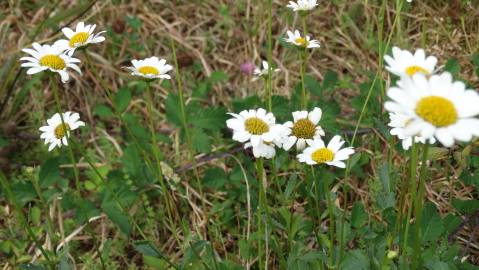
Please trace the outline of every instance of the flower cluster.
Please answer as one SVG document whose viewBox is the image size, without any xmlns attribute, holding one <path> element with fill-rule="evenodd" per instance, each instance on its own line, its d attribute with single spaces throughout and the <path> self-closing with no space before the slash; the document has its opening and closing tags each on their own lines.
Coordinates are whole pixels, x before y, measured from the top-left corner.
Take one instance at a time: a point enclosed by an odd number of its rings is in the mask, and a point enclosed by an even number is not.
<svg viewBox="0 0 479 270">
<path fill-rule="evenodd" d="M 411 146 L 413 141 L 421 143 L 435 143 L 436 140 L 447 147 L 453 146 L 456 140 L 466 142 L 471 140 L 473 136 L 479 136 L 479 121 L 476 117 L 479 113 L 479 95 L 476 91 L 467 89 L 463 82 L 454 80 L 451 74 L 447 72 L 437 74 L 435 68 L 438 59 L 432 56 L 426 57 L 424 50 L 419 49 L 414 53 L 394 47 L 392 51 L 394 56 L 385 56 L 385 60 L 388 65 L 385 69 L 400 77 L 396 86 L 389 88 L 386 95 L 391 99 L 385 103 L 385 109 L 389 112 L 391 121 L 388 125 L 392 127 L 391 134 L 402 140 L 402 146 L 406 150 Z"/>
<path fill-rule="evenodd" d="M 337 134 L 326 146 L 321 137 L 325 135 L 323 129 L 318 125 L 321 118 L 322 113 L 321 109 L 316 107 L 311 112 L 305 111 L 297 111 L 292 113 L 293 121 L 289 121 L 283 124 L 277 124 L 275 117 L 272 113 L 260 108 L 256 110 L 244 110 L 238 114 L 232 113 L 228 113 L 234 118 L 228 119 L 226 123 L 229 128 L 233 130 L 233 140 L 243 143 L 245 148 L 252 148 L 253 154 L 256 158 L 272 158 L 276 155 L 275 146 L 289 151 L 295 143 L 298 151 L 305 150 L 296 156 L 299 161 L 312 165 L 325 163 L 326 164 L 344 168 L 345 164 L 341 161 L 348 159 L 350 155 L 355 151 L 350 147 L 340 149 L 344 143 Z"/>
<path fill-rule="evenodd" d="M 74 57 L 75 52 L 81 49 L 84 49 L 91 44 L 100 43 L 106 40 L 103 35 L 106 31 L 95 32 L 96 24 L 87 25 L 83 22 L 79 22 L 74 30 L 67 27 L 63 28 L 62 31 L 66 38 L 58 40 L 51 45 L 45 44 L 33 43 L 31 48 L 24 48 L 22 51 L 30 55 L 19 58 L 22 62 L 21 67 L 28 68 L 26 73 L 29 75 L 36 74 L 45 71 L 55 74 L 59 74 L 62 82 L 67 83 L 70 78 L 69 69 L 75 70 L 78 74 L 82 74 L 79 64 L 81 63 L 80 59 Z M 58 112 L 47 120 L 47 125 L 40 128 L 41 134 L 40 138 L 44 139 L 46 144 L 50 144 L 48 150 L 51 151 L 56 147 L 67 146 L 71 131 L 86 124 L 81 121 L 78 113 L 70 112 L 62 113 Z M 149 81 L 156 79 L 172 79 L 168 73 L 173 69 L 171 65 L 166 64 L 166 60 L 155 57 L 151 57 L 141 60 L 131 60 L 132 66 L 127 68 L 133 76 L 137 76 Z"/>
</svg>

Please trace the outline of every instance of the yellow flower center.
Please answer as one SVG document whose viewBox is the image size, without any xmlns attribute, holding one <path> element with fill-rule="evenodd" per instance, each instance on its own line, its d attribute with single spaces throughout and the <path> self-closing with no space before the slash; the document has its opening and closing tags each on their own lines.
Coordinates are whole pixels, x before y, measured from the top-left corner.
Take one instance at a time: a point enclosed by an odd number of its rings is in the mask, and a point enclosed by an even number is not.
<svg viewBox="0 0 479 270">
<path fill-rule="evenodd" d="M 54 131 L 55 136 L 57 139 L 61 139 L 66 135 L 69 130 L 70 132 L 70 126 L 66 123 L 63 125 L 61 124 L 56 127 Z"/>
<path fill-rule="evenodd" d="M 406 73 L 410 76 L 412 76 L 419 72 L 425 75 L 430 75 L 430 72 L 423 68 L 419 66 L 415 65 L 414 65 L 406 68 Z"/>
<path fill-rule="evenodd" d="M 90 35 L 86 32 L 79 32 L 72 36 L 69 42 L 69 46 L 73 48 L 77 46 L 81 46 L 82 45 L 88 40 L 89 36 Z"/>
<path fill-rule="evenodd" d="M 60 70 L 64 69 L 66 65 L 64 60 L 59 56 L 57 55 L 49 54 L 42 57 L 41 57 L 39 61 L 40 65 L 48 67 L 56 70 Z"/>
<path fill-rule="evenodd" d="M 158 75 L 159 73 L 158 69 L 152 66 L 143 66 L 138 69 L 139 72 L 145 75 L 150 75 L 148 74 L 154 75 Z"/>
<path fill-rule="evenodd" d="M 299 45 L 299 46 L 306 47 L 307 47 L 307 40 L 305 38 L 301 37 L 295 39 L 295 43 Z"/>
<path fill-rule="evenodd" d="M 316 127 L 309 119 L 305 118 L 303 118 L 294 123 L 292 130 L 292 134 L 298 138 L 308 139 L 312 139 L 314 136 L 316 132 Z"/>
<path fill-rule="evenodd" d="M 265 133 L 269 131 L 269 127 L 267 123 L 261 119 L 256 117 L 252 117 L 245 120 L 244 125 L 246 130 L 251 134 L 256 135 L 260 135 Z"/>
<path fill-rule="evenodd" d="M 329 149 L 327 148 L 322 148 L 313 152 L 311 155 L 312 160 L 313 160 L 318 163 L 324 163 L 328 162 L 333 161 L 334 157 L 334 153 Z"/>
<path fill-rule="evenodd" d="M 421 99 L 416 105 L 415 111 L 417 115 L 424 119 L 426 121 L 437 127 L 444 127 L 453 124 L 457 121 L 458 115 L 455 107 L 453 103 L 449 100 L 445 98 L 438 96 L 429 96 Z"/>
</svg>

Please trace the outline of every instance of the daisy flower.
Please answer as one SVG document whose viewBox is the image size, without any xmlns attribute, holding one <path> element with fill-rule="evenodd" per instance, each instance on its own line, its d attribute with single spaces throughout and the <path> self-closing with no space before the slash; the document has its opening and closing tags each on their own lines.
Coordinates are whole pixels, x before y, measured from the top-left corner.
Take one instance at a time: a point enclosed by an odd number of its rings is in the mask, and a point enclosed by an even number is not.
<svg viewBox="0 0 479 270">
<path fill-rule="evenodd" d="M 289 121 L 284 124 L 287 130 L 287 134 L 283 142 L 283 148 L 288 151 L 295 143 L 298 150 L 303 150 L 306 146 L 306 144 L 310 145 L 314 139 L 319 139 L 325 135 L 324 131 L 318 124 L 322 116 L 322 112 L 320 108 L 316 107 L 311 112 L 305 111 L 296 111 L 292 113 L 293 117 L 293 122 Z"/>
<path fill-rule="evenodd" d="M 270 69 L 272 73 L 275 73 L 280 71 L 280 69 L 273 69 L 273 67 L 269 67 L 269 65 L 267 61 L 262 61 L 262 69 L 258 67 L 257 66 L 254 70 L 254 72 L 255 78 L 254 76 L 253 81 L 258 80 L 259 78 L 268 76 Z"/>
<path fill-rule="evenodd" d="M 289 1 L 289 4 L 286 6 L 296 12 L 297 11 L 308 11 L 314 9 L 317 5 L 318 7 L 317 0 L 297 0 L 297 3 L 293 1 Z"/>
<path fill-rule="evenodd" d="M 434 137 L 445 146 L 449 147 L 453 145 L 455 140 L 467 142 L 471 140 L 473 136 L 479 136 L 479 119 L 473 118 L 479 114 L 479 94 L 473 90 L 467 90 L 465 84 L 458 81 L 454 81 L 450 73 L 446 72 L 440 75 L 433 75 L 428 78 L 421 74 L 417 74 L 412 77 L 404 77 L 401 84 L 388 90 L 387 95 L 392 100 L 385 103 L 385 108 L 388 112 L 403 115 L 409 119 L 407 124 L 404 128 L 404 134 L 407 136 L 418 136 L 428 138 Z"/>
<path fill-rule="evenodd" d="M 54 45 L 53 46 L 47 45 L 41 45 L 37 43 L 32 43 L 33 49 L 25 48 L 21 50 L 31 56 L 20 57 L 20 61 L 24 61 L 20 66 L 30 68 L 27 70 L 27 74 L 31 75 L 47 70 L 60 74 L 63 84 L 69 80 L 69 75 L 66 68 L 71 68 L 81 74 L 81 70 L 76 63 L 80 63 L 80 60 L 72 57 L 64 53 L 64 50 Z"/>
<path fill-rule="evenodd" d="M 162 59 L 161 60 L 157 57 L 152 57 L 141 60 L 137 60 L 135 59 L 131 61 L 133 67 L 126 67 L 130 72 L 131 70 L 131 75 L 135 76 L 139 76 L 148 79 L 171 79 L 171 76 L 168 74 L 166 74 L 174 68 L 170 65 L 166 64 L 166 60 Z"/>
<path fill-rule="evenodd" d="M 347 166 L 343 161 L 348 159 L 350 155 L 354 154 L 354 149 L 351 147 L 341 148 L 345 142 L 341 140 L 341 136 L 336 135 L 330 141 L 326 147 L 322 139 L 317 139 L 312 142 L 311 146 L 307 147 L 302 153 L 297 155 L 298 160 L 309 165 L 323 164 L 324 163 L 331 166 L 335 166 L 340 168 L 344 168 Z"/>
<path fill-rule="evenodd" d="M 281 125 L 275 123 L 276 119 L 272 113 L 268 113 L 263 109 L 261 108 L 256 110 L 244 110 L 238 114 L 232 113 L 228 114 L 234 117 L 226 121 L 227 127 L 233 130 L 233 140 L 243 143 L 246 143 L 245 148 L 253 147 L 253 152 L 256 158 L 267 154 L 259 154 L 267 151 L 271 152 L 271 147 L 278 146 L 280 148 L 285 134 L 285 128 Z"/>
<path fill-rule="evenodd" d="M 263 158 L 270 159 L 274 157 L 276 153 L 274 144 L 270 143 L 263 142 L 254 147 L 252 146 L 251 142 L 247 142 L 244 147 L 245 149 L 252 148 L 253 154 L 255 158 Z"/>
<path fill-rule="evenodd" d="M 39 128 L 42 133 L 40 138 L 45 140 L 44 144 L 50 144 L 48 151 L 52 151 L 57 145 L 59 148 L 63 145 L 68 146 L 68 139 L 70 136 L 70 132 L 80 127 L 81 126 L 85 126 L 85 123 L 79 120 L 80 118 L 79 114 L 69 111 L 62 114 L 64 126 L 62 123 L 62 120 L 59 113 L 54 114 L 51 118 L 47 120 L 47 125 Z"/>
<path fill-rule="evenodd" d="M 100 36 L 107 31 L 102 31 L 95 34 L 93 33 L 96 27 L 96 24 L 90 25 L 85 25 L 84 22 L 79 22 L 76 26 L 76 30 L 66 27 L 61 30 L 68 39 L 62 39 L 55 42 L 55 45 L 69 52 L 70 55 L 72 55 L 75 49 L 86 46 L 90 44 L 99 43 L 104 42 L 106 37 Z"/>
<path fill-rule="evenodd" d="M 410 52 L 406 50 L 402 50 L 397 47 L 393 47 L 392 52 L 392 56 L 386 55 L 383 57 L 387 64 L 386 69 L 390 72 L 398 76 L 412 76 L 418 73 L 428 76 L 433 74 L 438 60 L 435 56 L 430 56 L 426 57 L 425 51 L 422 49 L 417 49 L 414 55 Z"/>
<path fill-rule="evenodd" d="M 412 136 L 407 136 L 404 131 L 406 126 L 410 125 L 411 119 L 403 114 L 389 113 L 390 123 L 389 121 L 388 126 L 392 127 L 390 134 L 398 137 L 402 142 L 402 146 L 404 150 L 408 150 L 412 145 L 412 141 L 413 137 L 416 143 L 420 143 L 425 144 L 428 140 L 430 144 L 434 144 L 436 140 L 433 138 L 427 138 L 419 136 Z"/>
<path fill-rule="evenodd" d="M 308 34 L 305 38 L 301 36 L 301 33 L 297 30 L 295 30 L 294 33 L 291 31 L 287 31 L 288 38 L 285 38 L 285 41 L 294 45 L 298 47 L 305 48 L 319 48 L 320 44 L 318 40 L 311 40 L 311 38 Z"/>
</svg>

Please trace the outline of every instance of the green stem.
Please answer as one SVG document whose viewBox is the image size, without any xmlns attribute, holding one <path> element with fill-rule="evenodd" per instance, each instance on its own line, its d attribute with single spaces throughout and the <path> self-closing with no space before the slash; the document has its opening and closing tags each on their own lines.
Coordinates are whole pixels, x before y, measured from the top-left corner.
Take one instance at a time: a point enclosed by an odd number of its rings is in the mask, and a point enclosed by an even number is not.
<svg viewBox="0 0 479 270">
<path fill-rule="evenodd" d="M 258 183 L 259 191 L 258 198 L 259 196 L 258 215 L 258 257 L 259 269 L 264 269 L 267 264 L 267 260 L 266 259 L 267 255 L 265 253 L 265 257 L 263 260 L 263 241 L 261 235 L 265 235 L 264 241 L 266 241 L 267 235 L 267 229 L 263 217 L 263 213 L 265 213 L 265 196 L 263 182 L 264 169 L 263 158 L 257 158 L 256 161 L 256 167 Z M 265 230 L 263 231 L 263 226 Z"/>
<path fill-rule="evenodd" d="M 334 242 L 335 226 L 334 209 L 334 205 L 332 200 L 331 195 L 327 181 L 322 180 L 323 186 L 323 191 L 325 195 L 327 201 L 327 205 L 329 220 L 329 229 L 328 227 L 329 235 L 329 246 L 329 253 L 330 253 L 328 257 L 329 259 L 329 264 L 328 268 L 333 268 L 334 266 Z M 318 181 L 319 183 L 319 178 Z"/>
<path fill-rule="evenodd" d="M 176 49 L 175 42 L 170 35 L 170 44 L 172 51 L 173 58 L 175 67 L 176 80 L 178 88 L 179 103 L 182 123 L 184 130 L 187 143 L 189 149 L 189 153 L 190 159 L 193 162 L 194 172 L 201 199 L 202 208 L 204 212 L 205 225 L 207 231 L 209 220 L 209 216 L 205 201 L 202 184 L 200 179 L 198 170 L 196 165 L 195 152 L 192 143 L 191 135 L 189 131 L 188 124 L 187 116 L 186 115 L 184 95 L 180 74 L 178 62 L 176 53 Z"/>
<path fill-rule="evenodd" d="M 4 189 L 7 197 L 13 205 L 20 219 L 21 224 L 26 228 L 27 232 L 33 241 L 35 245 L 40 251 L 47 261 L 48 265 L 51 270 L 55 269 L 54 263 L 48 254 L 42 246 L 39 240 L 35 235 L 32 229 L 29 225 L 21 207 L 13 193 L 7 180 L 4 174 L 0 170 L 0 182 Z"/>
<path fill-rule="evenodd" d="M 410 153 L 410 166 L 409 177 L 410 177 L 409 181 L 410 185 L 409 190 L 411 193 L 411 201 L 416 197 L 417 187 L 416 179 L 417 173 L 417 155 L 418 157 L 417 149 L 417 145 L 413 137 L 413 142 Z M 412 207 L 412 203 L 408 208 L 408 212 L 407 212 L 405 228 L 403 236 L 403 242 L 402 247 L 400 251 L 403 256 L 407 255 L 408 237 L 411 217 L 413 205 Z"/>
<path fill-rule="evenodd" d="M 421 266 L 420 258 L 421 260 L 421 252 L 422 236 L 421 225 L 424 200 L 425 186 L 425 180 L 427 172 L 426 173 L 427 165 L 427 160 L 429 147 L 429 143 L 425 143 L 423 147 L 423 153 L 421 163 L 419 179 L 419 190 L 415 202 L 415 242 L 413 262 L 413 269 L 419 269 Z"/>
<path fill-rule="evenodd" d="M 55 100 L 57 113 L 60 115 L 62 126 L 64 130 L 67 141 L 68 142 L 70 141 L 69 130 L 66 130 L 66 125 L 64 121 L 63 114 L 61 108 L 61 104 L 60 99 L 58 93 L 58 88 L 53 74 L 52 72 L 51 80 L 54 98 Z M 76 191 L 78 196 L 81 196 L 81 189 L 79 177 L 79 172 L 77 167 L 77 163 L 73 153 L 72 147 L 68 147 L 67 146 L 70 159 L 73 165 L 74 174 L 75 180 Z"/>
<path fill-rule="evenodd" d="M 268 109 L 270 113 L 272 110 L 272 89 L 273 91 L 272 82 L 272 30 L 272 0 L 268 0 L 268 37 L 267 35 L 268 43 L 268 65 L 269 65 L 267 81 L 267 93 Z"/>
<path fill-rule="evenodd" d="M 307 43 L 305 43 L 305 47 L 301 49 L 300 53 L 301 57 L 301 65 L 300 69 L 301 81 L 301 98 L 302 96 L 301 105 L 301 109 L 306 111 L 307 107 L 307 96 L 305 84 L 305 77 L 307 61 L 308 56 L 307 47 Z M 301 17 L 303 29 L 303 35 L 305 40 L 306 40 L 307 32 L 306 15 L 302 13 Z"/>
<path fill-rule="evenodd" d="M 177 235 L 175 223 L 174 223 L 171 212 L 172 210 L 170 202 L 170 196 L 166 185 L 164 180 L 163 173 L 161 166 L 160 156 L 155 127 L 153 120 L 153 96 L 151 92 L 151 82 L 147 82 L 147 109 L 148 113 L 149 127 L 152 139 L 152 143 L 153 145 L 152 149 L 156 163 L 157 168 L 158 180 L 162 189 L 164 197 L 164 201 L 169 222 L 172 229 L 173 234 L 178 244 L 181 243 Z"/>
</svg>

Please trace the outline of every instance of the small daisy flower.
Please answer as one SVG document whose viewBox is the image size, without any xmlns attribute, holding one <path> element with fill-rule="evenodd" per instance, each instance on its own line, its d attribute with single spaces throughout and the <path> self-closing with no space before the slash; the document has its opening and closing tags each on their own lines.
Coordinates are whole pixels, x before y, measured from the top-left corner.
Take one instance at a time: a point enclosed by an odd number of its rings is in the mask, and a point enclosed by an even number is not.
<svg viewBox="0 0 479 270">
<path fill-rule="evenodd" d="M 325 135 L 324 131 L 318 124 L 322 116 L 322 112 L 320 108 L 316 107 L 311 112 L 305 111 L 296 111 L 292 113 L 293 117 L 293 122 L 291 121 L 286 122 L 284 125 L 287 129 L 287 135 L 284 139 L 283 144 L 283 148 L 288 151 L 295 143 L 298 150 L 303 150 L 307 144 L 310 145 L 315 139 L 319 139 Z"/>
<path fill-rule="evenodd" d="M 247 143 L 244 147 L 253 147 L 253 154 L 255 152 L 255 148 L 259 147 L 258 151 L 261 151 L 269 146 L 274 147 L 274 145 L 281 147 L 285 133 L 285 128 L 281 125 L 275 123 L 276 119 L 272 113 L 268 113 L 263 109 L 262 108 L 255 110 L 244 110 L 238 114 L 232 113 L 228 113 L 234 117 L 226 121 L 227 127 L 233 130 L 233 140 L 243 143 Z M 260 157 L 256 155 L 256 153 L 254 157 Z"/>
<path fill-rule="evenodd" d="M 37 43 L 32 43 L 33 49 L 25 48 L 21 50 L 31 56 L 27 56 L 20 58 L 20 61 L 26 61 L 21 64 L 21 67 L 28 67 L 27 74 L 31 75 L 47 70 L 60 74 L 63 84 L 69 80 L 69 75 L 66 68 L 71 68 L 81 74 L 81 70 L 76 63 L 80 63 L 80 60 L 72 57 L 64 53 L 64 50 L 54 45 L 53 46 L 47 45 L 41 45 Z"/>
<path fill-rule="evenodd" d="M 354 154 L 354 149 L 351 147 L 341 148 L 345 142 L 341 140 L 341 136 L 336 135 L 330 141 L 326 147 L 322 139 L 317 139 L 312 142 L 311 146 L 307 147 L 302 153 L 297 155 L 298 160 L 309 165 L 326 164 L 331 166 L 335 166 L 340 168 L 344 168 L 347 166 L 343 161 L 348 159 L 350 155 Z"/>
<path fill-rule="evenodd" d="M 437 62 L 437 58 L 433 56 L 426 57 L 425 51 L 422 49 L 417 49 L 414 55 L 410 52 L 406 50 L 402 50 L 397 47 L 393 47 L 392 52 L 392 56 L 386 55 L 383 57 L 387 64 L 386 69 L 390 72 L 398 76 L 412 76 L 418 73 L 428 76 L 432 75 L 434 73 Z"/>
<path fill-rule="evenodd" d="M 255 158 L 263 158 L 270 159 L 274 157 L 276 153 L 275 149 L 275 145 L 272 143 L 262 142 L 256 146 L 254 147 L 253 147 L 251 142 L 247 142 L 244 147 L 245 149 L 252 148 L 253 154 Z"/>
<path fill-rule="evenodd" d="M 62 123 L 62 120 L 59 113 L 54 114 L 51 118 L 47 120 L 47 125 L 39 128 L 42 133 L 40 138 L 45 140 L 44 144 L 50 144 L 48 151 L 52 151 L 57 145 L 59 148 L 63 145 L 68 146 L 68 137 L 70 137 L 70 132 L 82 126 L 85 126 L 85 123 L 79 120 L 80 118 L 79 113 L 69 112 L 69 111 L 62 114 L 64 126 Z"/>
<path fill-rule="evenodd" d="M 398 137 L 402 142 L 402 146 L 404 150 L 408 150 L 412 145 L 412 138 L 414 137 L 416 143 L 420 143 L 425 144 L 428 140 L 430 144 L 434 144 L 436 140 L 433 138 L 427 138 L 419 136 L 407 136 L 404 131 L 406 126 L 408 126 L 411 122 L 410 118 L 402 114 L 390 113 L 389 115 L 390 121 L 388 124 L 388 126 L 392 127 L 390 134 Z"/>
<path fill-rule="evenodd" d="M 255 81 L 259 79 L 259 78 L 266 77 L 268 76 L 270 69 L 272 73 L 275 73 L 280 71 L 280 69 L 273 69 L 273 67 L 269 67 L 269 65 L 267 61 L 262 61 L 262 69 L 258 67 L 255 68 L 254 72 L 255 78 L 254 76 L 253 81 Z"/>
<path fill-rule="evenodd" d="M 297 0 L 297 2 L 291 1 L 288 2 L 290 3 L 286 6 L 296 12 L 297 11 L 308 11 L 314 9 L 317 5 L 318 7 L 317 0 Z"/>
<path fill-rule="evenodd" d="M 75 31 L 70 28 L 66 27 L 61 30 L 68 39 L 62 39 L 55 42 L 55 45 L 69 52 L 70 55 L 72 55 L 75 49 L 86 46 L 90 44 L 99 43 L 105 41 L 105 37 L 101 36 L 107 31 L 102 31 L 95 34 L 93 33 L 96 27 L 96 24 L 90 25 L 85 25 L 84 22 L 79 22 L 76 26 Z"/>
<path fill-rule="evenodd" d="M 450 73 L 446 72 L 440 75 L 433 75 L 428 78 L 421 74 L 417 74 L 412 77 L 404 77 L 401 84 L 388 90 L 387 95 L 392 100 L 385 103 L 385 109 L 389 112 L 403 115 L 409 119 L 407 124 L 404 128 L 404 134 L 407 136 L 418 136 L 428 138 L 434 137 L 445 146 L 449 147 L 453 145 L 455 140 L 467 142 L 471 140 L 473 136 L 479 136 L 479 119 L 474 118 L 479 114 L 479 94 L 473 90 L 467 90 L 465 84 L 459 81 L 454 81 Z"/>
<path fill-rule="evenodd" d="M 174 68 L 170 65 L 166 64 L 166 60 L 162 59 L 161 60 L 157 57 L 152 57 L 141 60 L 137 60 L 135 59 L 131 61 L 133 67 L 126 67 L 130 72 L 131 70 L 131 75 L 136 76 L 142 77 L 148 79 L 171 79 L 171 76 L 168 74 L 166 74 Z"/>
<path fill-rule="evenodd" d="M 320 44 L 318 40 L 311 40 L 311 38 L 308 34 L 305 38 L 301 36 L 301 33 L 297 30 L 295 30 L 294 33 L 291 31 L 287 31 L 288 38 L 285 39 L 285 41 L 294 45 L 301 48 L 319 48 Z"/>
</svg>

